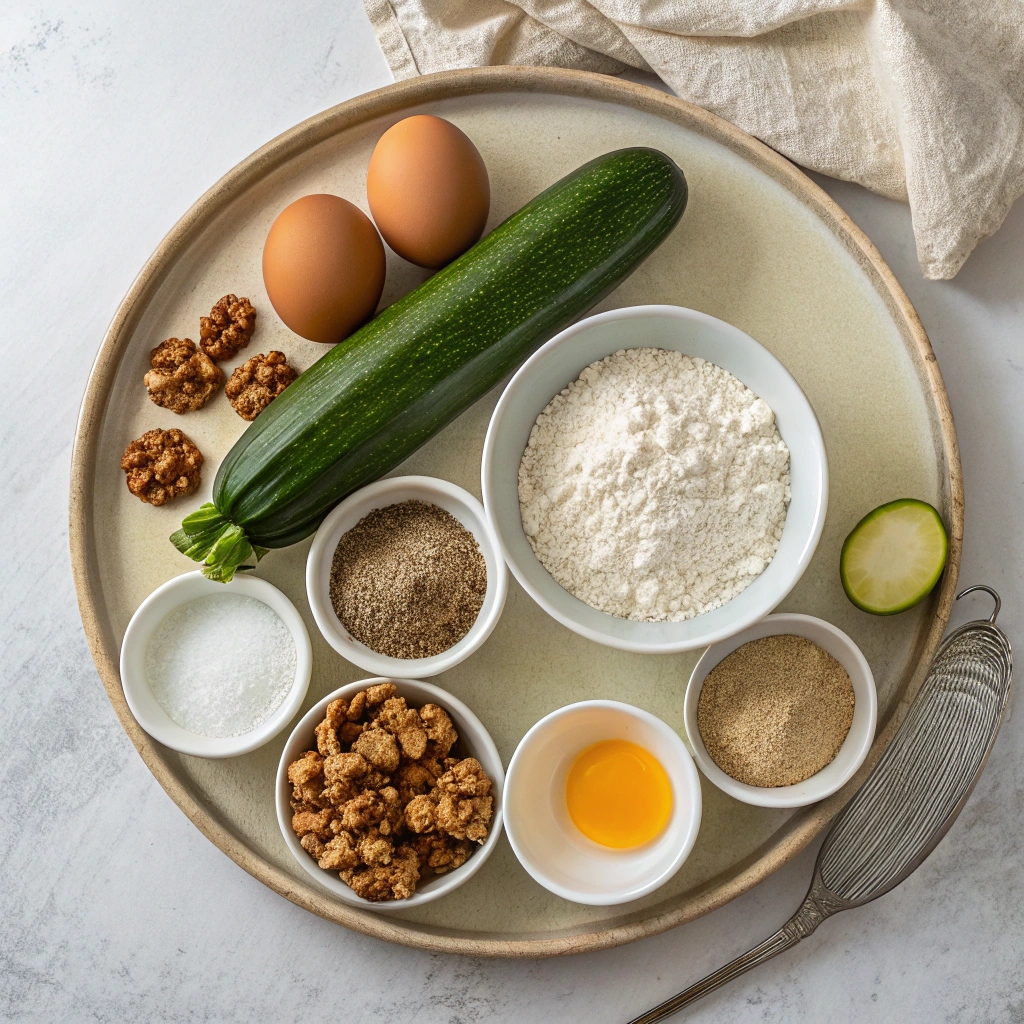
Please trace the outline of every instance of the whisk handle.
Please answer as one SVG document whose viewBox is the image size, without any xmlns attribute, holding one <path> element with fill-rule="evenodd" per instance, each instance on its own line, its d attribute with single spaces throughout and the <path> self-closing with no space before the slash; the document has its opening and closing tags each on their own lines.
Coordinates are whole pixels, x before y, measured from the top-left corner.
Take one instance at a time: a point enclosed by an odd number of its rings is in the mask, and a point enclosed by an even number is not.
<svg viewBox="0 0 1024 1024">
<path fill-rule="evenodd" d="M 956 601 L 974 592 L 984 592 L 991 596 L 994 600 L 994 609 L 988 621 L 989 625 L 994 625 L 1001 608 L 1001 599 L 997 592 L 992 588 L 986 585 L 974 585 L 956 594 Z"/>
<path fill-rule="evenodd" d="M 824 919 L 847 905 L 832 902 L 815 885 L 808 894 L 803 904 L 786 925 L 761 943 L 693 985 L 629 1022 L 629 1024 L 655 1024 L 733 980 L 740 975 L 795 945 L 813 932 Z"/>
</svg>

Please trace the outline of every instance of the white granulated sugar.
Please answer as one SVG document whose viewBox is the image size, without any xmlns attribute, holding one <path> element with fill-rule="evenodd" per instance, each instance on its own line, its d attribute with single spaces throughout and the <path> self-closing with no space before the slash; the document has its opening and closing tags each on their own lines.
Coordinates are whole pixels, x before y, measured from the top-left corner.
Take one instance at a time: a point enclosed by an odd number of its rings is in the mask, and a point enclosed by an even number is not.
<svg viewBox="0 0 1024 1024">
<path fill-rule="evenodd" d="M 297 655 L 293 636 L 276 612 L 258 599 L 227 593 L 194 599 L 170 612 L 154 631 L 146 652 L 146 673 L 150 688 L 158 703 L 175 723 L 194 734 L 215 738 L 234 737 L 252 731 L 278 709 L 294 683 Z"/>
<path fill-rule="evenodd" d="M 638 348 L 620 351 L 585 368 L 580 377 L 551 401 L 535 423 L 519 469 L 519 496 L 523 527 L 539 560 L 565 589 L 592 607 L 619 617 L 644 621 L 681 621 L 721 606 L 743 591 L 768 566 L 778 548 L 790 500 L 789 451 L 776 428 L 773 410 L 729 372 L 705 360 L 662 349 Z"/>
</svg>

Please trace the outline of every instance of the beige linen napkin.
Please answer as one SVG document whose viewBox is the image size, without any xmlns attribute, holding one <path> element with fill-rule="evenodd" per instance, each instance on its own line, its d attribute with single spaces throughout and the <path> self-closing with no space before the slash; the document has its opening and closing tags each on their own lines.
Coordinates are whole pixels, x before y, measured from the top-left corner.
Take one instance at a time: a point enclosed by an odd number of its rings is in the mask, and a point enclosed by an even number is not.
<svg viewBox="0 0 1024 1024">
<path fill-rule="evenodd" d="M 498 64 L 551 65 L 616 74 L 628 67 L 655 71 L 679 96 L 723 116 L 806 168 L 861 184 L 885 196 L 910 202 L 920 263 L 927 278 L 953 278 L 978 241 L 996 230 L 1024 184 L 1024 0 L 588 0 L 363 0 L 396 79 L 452 68 Z"/>
</svg>

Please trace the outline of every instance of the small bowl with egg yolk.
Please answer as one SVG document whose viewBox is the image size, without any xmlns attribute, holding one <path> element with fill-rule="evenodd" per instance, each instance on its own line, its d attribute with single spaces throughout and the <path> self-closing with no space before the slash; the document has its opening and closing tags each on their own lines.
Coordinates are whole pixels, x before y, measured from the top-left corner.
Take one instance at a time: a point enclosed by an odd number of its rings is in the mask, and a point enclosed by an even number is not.
<svg viewBox="0 0 1024 1024">
<path fill-rule="evenodd" d="M 539 884 L 559 896 L 576 903 L 605 906 L 626 903 L 649 894 L 673 877 L 688 857 L 696 840 L 702 813 L 700 781 L 694 762 L 680 736 L 659 718 L 639 708 L 616 701 L 594 700 L 568 705 L 544 717 L 529 730 L 514 753 L 506 775 L 503 806 L 506 833 L 520 863 Z"/>
</svg>

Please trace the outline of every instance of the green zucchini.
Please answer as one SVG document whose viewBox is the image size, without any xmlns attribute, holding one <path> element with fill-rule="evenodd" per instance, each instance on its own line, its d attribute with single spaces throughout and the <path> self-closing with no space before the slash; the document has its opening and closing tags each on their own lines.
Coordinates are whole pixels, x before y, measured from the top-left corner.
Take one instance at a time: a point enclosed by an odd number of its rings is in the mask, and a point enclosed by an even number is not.
<svg viewBox="0 0 1024 1024">
<path fill-rule="evenodd" d="M 864 517 L 849 534 L 841 550 L 840 565 L 841 582 L 850 601 L 864 611 L 878 615 L 892 615 L 906 610 L 922 601 L 933 589 L 944 571 L 948 554 L 948 537 L 940 515 L 932 505 L 916 499 L 899 499 L 880 506 Z"/>
<path fill-rule="evenodd" d="M 227 582 L 244 560 L 261 557 L 267 548 L 287 546 L 314 532 L 325 515 L 345 496 L 396 466 L 516 367 L 541 344 L 580 316 L 624 279 L 663 241 L 682 215 L 687 197 L 686 179 L 675 163 L 661 152 L 646 147 L 614 151 L 585 164 L 540 194 L 460 257 L 328 352 L 255 419 L 227 454 L 216 475 L 212 500 L 187 518 L 171 539 L 182 552 L 203 563 L 206 576 Z"/>
</svg>

